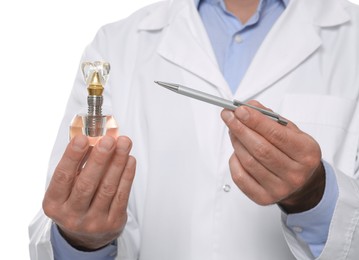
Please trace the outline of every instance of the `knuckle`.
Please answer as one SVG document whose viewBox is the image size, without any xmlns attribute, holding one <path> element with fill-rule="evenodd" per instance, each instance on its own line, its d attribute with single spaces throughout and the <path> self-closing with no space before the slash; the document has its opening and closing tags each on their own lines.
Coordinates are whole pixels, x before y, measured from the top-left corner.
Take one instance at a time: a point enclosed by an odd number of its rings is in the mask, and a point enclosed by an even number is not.
<svg viewBox="0 0 359 260">
<path fill-rule="evenodd" d="M 100 226 L 97 221 L 90 221 L 90 222 L 83 226 L 83 232 L 89 234 L 95 234 L 101 231 L 106 229 L 106 226 L 102 223 Z"/>
<path fill-rule="evenodd" d="M 274 128 L 270 128 L 268 132 L 268 140 L 272 142 L 281 143 L 287 143 L 288 141 L 287 132 L 285 131 L 280 130 L 276 127 L 272 127 Z"/>
<path fill-rule="evenodd" d="M 80 162 L 84 155 L 84 153 L 79 151 L 74 151 L 72 150 L 71 152 L 65 151 L 65 153 L 61 161 L 66 163 L 69 162 L 73 164 L 75 164 Z"/>
<path fill-rule="evenodd" d="M 272 191 L 272 193 L 271 197 L 273 202 L 277 202 L 282 200 L 282 199 L 287 197 L 290 194 L 291 190 L 288 186 L 283 185 L 279 185 L 277 188 Z"/>
<path fill-rule="evenodd" d="M 61 226 L 65 229 L 72 232 L 78 232 L 76 231 L 80 230 L 80 226 L 79 221 L 71 217 L 67 217 L 63 219 L 61 223 Z"/>
<path fill-rule="evenodd" d="M 290 174 L 290 180 L 289 180 L 291 185 L 295 190 L 301 187 L 306 183 L 307 179 L 305 175 L 301 173 Z"/>
<path fill-rule="evenodd" d="M 121 209 L 126 209 L 127 205 L 128 197 L 128 193 L 124 191 L 120 191 L 122 190 L 118 191 L 117 196 L 116 194 L 116 199 L 117 203 L 121 206 Z"/>
<path fill-rule="evenodd" d="M 259 198 L 261 199 L 256 200 L 258 201 L 254 200 L 258 205 L 263 206 L 267 206 L 273 204 L 269 199 L 265 198 Z"/>
<path fill-rule="evenodd" d="M 320 161 L 320 154 L 319 154 L 315 152 L 314 153 L 304 156 L 303 160 L 303 164 L 307 167 L 311 169 L 317 167 Z"/>
<path fill-rule="evenodd" d="M 83 195 L 86 196 L 87 196 L 92 194 L 96 188 L 96 184 L 91 182 L 84 179 L 79 179 L 74 187 L 78 193 Z"/>
<path fill-rule="evenodd" d="M 241 174 L 235 173 L 237 172 L 232 172 L 232 174 L 231 174 L 233 182 L 241 189 L 241 185 L 242 181 Z"/>
<path fill-rule="evenodd" d="M 249 155 L 244 158 L 241 158 L 241 163 L 245 169 L 251 169 L 255 168 L 257 164 L 257 160 L 252 156 Z"/>
<path fill-rule="evenodd" d="M 236 163 L 238 159 L 237 158 L 236 154 L 233 152 L 230 157 L 228 161 L 228 162 L 230 166 Z"/>
<path fill-rule="evenodd" d="M 117 191 L 117 185 L 113 184 L 104 183 L 99 187 L 98 192 L 98 196 L 101 198 L 113 198 Z"/>
<path fill-rule="evenodd" d="M 318 166 L 319 162 L 320 161 L 322 156 L 320 147 L 318 143 L 313 139 L 309 136 L 309 141 L 307 141 L 307 150 L 305 154 L 303 155 L 302 162 L 305 165 L 310 167 L 317 166 Z M 306 134 L 305 135 L 308 137 Z"/>
<path fill-rule="evenodd" d="M 110 231 L 114 232 L 113 231 L 117 230 L 121 231 L 124 227 L 128 219 L 128 216 L 126 210 L 122 212 L 116 212 L 121 214 L 110 214 L 107 219 L 108 219 L 108 223 L 110 223 Z"/>
<path fill-rule="evenodd" d="M 267 206 L 273 204 L 273 198 L 270 196 L 266 194 L 265 195 L 256 193 L 257 192 L 254 192 L 248 196 L 256 203 L 261 206 Z"/>
<path fill-rule="evenodd" d="M 273 194 L 272 194 L 267 191 L 266 193 L 265 191 L 265 193 L 261 195 L 260 201 L 260 205 L 263 206 L 267 206 L 272 205 L 278 202 L 279 198 Z"/>
<path fill-rule="evenodd" d="M 60 166 L 58 166 L 55 171 L 55 172 L 52 177 L 52 180 L 56 183 L 64 185 L 68 185 L 72 183 L 75 177 L 74 174 L 73 174 L 66 169 Z"/>
<path fill-rule="evenodd" d="M 51 201 L 48 200 L 50 199 L 44 198 L 43 202 L 42 203 L 42 207 L 45 215 L 52 219 L 56 217 L 57 215 L 58 210 L 59 212 L 57 205 Z"/>
<path fill-rule="evenodd" d="M 269 150 L 268 146 L 267 146 L 263 143 L 259 142 L 261 143 L 257 143 L 254 147 L 254 153 L 256 157 L 264 159 L 268 157 L 269 155 L 270 150 Z"/>
</svg>

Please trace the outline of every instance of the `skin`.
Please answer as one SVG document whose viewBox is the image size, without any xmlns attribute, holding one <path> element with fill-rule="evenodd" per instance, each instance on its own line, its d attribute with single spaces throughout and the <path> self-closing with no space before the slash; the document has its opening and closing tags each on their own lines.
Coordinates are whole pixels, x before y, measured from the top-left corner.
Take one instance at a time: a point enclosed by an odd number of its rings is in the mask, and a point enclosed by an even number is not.
<svg viewBox="0 0 359 260">
<path fill-rule="evenodd" d="M 259 0 L 224 0 L 225 4 L 228 11 L 229 11 L 234 15 L 244 24 L 251 18 L 256 11 L 259 3 Z"/>
<path fill-rule="evenodd" d="M 299 129 L 296 125 L 289 121 L 287 126 L 282 125 L 253 109 L 242 106 L 233 111 L 223 110 L 221 115 L 228 128 L 234 151 L 229 161 L 232 178 L 238 187 L 252 200 L 260 205 L 268 205 L 277 203 L 289 213 L 298 213 L 312 208 L 318 204 L 324 192 L 325 182 L 324 168 L 321 162 L 321 150 L 317 142 L 310 136 Z M 268 109 L 256 101 L 250 101 L 249 104 Z"/>
<path fill-rule="evenodd" d="M 75 136 L 68 145 L 54 173 L 43 200 L 44 213 L 56 223 L 65 239 L 76 248 L 85 251 L 98 249 L 106 245 L 118 237 L 126 224 L 127 216 L 126 212 L 130 190 L 135 173 L 136 160 L 129 154 L 132 145 L 129 138 L 122 136 L 115 139 L 109 136 L 103 137 L 93 148 L 88 156 L 89 144 L 86 136 Z M 88 155 L 85 166 L 83 158 Z"/>
</svg>

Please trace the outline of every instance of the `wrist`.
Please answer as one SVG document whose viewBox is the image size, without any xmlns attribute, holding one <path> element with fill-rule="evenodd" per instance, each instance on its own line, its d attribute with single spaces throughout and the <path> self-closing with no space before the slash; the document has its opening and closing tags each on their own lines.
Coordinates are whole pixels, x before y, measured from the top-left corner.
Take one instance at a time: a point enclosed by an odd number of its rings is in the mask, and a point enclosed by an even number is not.
<svg viewBox="0 0 359 260">
<path fill-rule="evenodd" d="M 324 193 L 325 187 L 325 171 L 322 161 L 314 172 L 312 176 L 302 188 L 283 200 L 278 203 L 279 205 L 286 213 L 291 214 L 307 211 L 313 208 L 318 205 L 322 198 Z"/>
<path fill-rule="evenodd" d="M 61 227 L 57 225 L 58 230 L 60 234 L 67 243 L 76 250 L 84 252 L 92 252 L 100 250 L 104 248 L 113 242 L 113 240 L 108 241 L 108 240 L 104 241 L 103 239 L 95 239 L 86 237 L 82 237 L 75 235 L 74 235 L 70 232 L 68 232 L 64 231 Z"/>
</svg>

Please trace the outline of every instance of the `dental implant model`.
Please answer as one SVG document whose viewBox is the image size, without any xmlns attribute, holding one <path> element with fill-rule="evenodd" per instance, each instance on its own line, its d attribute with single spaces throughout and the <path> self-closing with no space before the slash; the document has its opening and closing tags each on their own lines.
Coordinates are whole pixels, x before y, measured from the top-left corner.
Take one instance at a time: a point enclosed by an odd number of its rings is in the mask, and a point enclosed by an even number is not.
<svg viewBox="0 0 359 260">
<path fill-rule="evenodd" d="M 88 109 L 88 114 L 79 114 L 74 117 L 70 126 L 70 139 L 77 135 L 87 135 L 91 146 L 95 145 L 100 138 L 105 135 L 109 135 L 114 137 L 118 137 L 118 127 L 113 115 L 102 115 L 102 110 L 104 86 L 108 79 L 110 68 L 110 64 L 106 62 L 94 61 L 96 62 L 86 62 L 82 63 L 81 68 L 87 87 L 88 93 L 87 99 Z"/>
</svg>

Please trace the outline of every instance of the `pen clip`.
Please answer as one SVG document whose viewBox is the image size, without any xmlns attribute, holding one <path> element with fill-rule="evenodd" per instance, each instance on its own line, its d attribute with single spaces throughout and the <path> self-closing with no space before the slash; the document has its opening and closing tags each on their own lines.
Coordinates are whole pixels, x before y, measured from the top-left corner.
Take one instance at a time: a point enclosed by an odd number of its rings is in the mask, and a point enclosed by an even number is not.
<svg viewBox="0 0 359 260">
<path fill-rule="evenodd" d="M 288 121 L 284 119 L 278 114 L 261 108 L 248 104 L 245 103 L 234 99 L 233 101 L 233 105 L 238 106 L 236 107 L 243 106 L 249 107 L 253 109 L 254 109 L 271 118 L 275 120 L 280 124 L 286 126 L 288 123 Z"/>
</svg>

